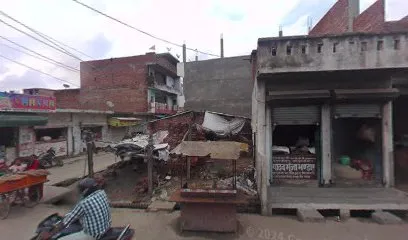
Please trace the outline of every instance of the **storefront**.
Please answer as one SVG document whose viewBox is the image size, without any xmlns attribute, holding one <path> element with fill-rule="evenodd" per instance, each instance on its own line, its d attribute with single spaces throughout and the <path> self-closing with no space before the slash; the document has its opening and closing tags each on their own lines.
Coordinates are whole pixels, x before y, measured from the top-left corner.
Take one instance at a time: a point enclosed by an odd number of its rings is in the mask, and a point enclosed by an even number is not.
<svg viewBox="0 0 408 240">
<path fill-rule="evenodd" d="M 134 135 L 138 132 L 138 126 L 139 126 L 142 119 L 131 117 L 112 117 L 108 119 L 109 130 L 108 128 L 108 136 L 109 141 L 114 142 L 118 142 L 122 140 L 126 137 L 130 137 Z"/>
<path fill-rule="evenodd" d="M 2 150 L 1 154 L 6 157 L 7 161 L 11 161 L 18 157 L 29 156 L 35 153 L 35 139 L 36 141 L 34 126 L 43 126 L 47 124 L 48 120 L 48 116 L 43 116 L 37 113 L 44 112 L 54 112 L 56 109 L 56 101 L 54 97 L 44 96 L 33 96 L 29 95 L 0 92 L 0 129 L 1 133 L 0 138 L 0 145 Z"/>
<path fill-rule="evenodd" d="M 333 148 L 333 180 L 336 186 L 344 186 L 377 185 L 381 185 L 383 173 L 382 161 L 382 115 L 381 111 L 382 107 L 381 103 L 357 103 L 353 104 L 334 104 L 334 114 L 332 122 Z"/>
<path fill-rule="evenodd" d="M 273 184 L 284 184 L 307 185 L 318 186 L 318 178 L 320 155 L 319 156 L 320 140 L 320 117 L 321 107 L 318 105 L 307 105 L 305 106 L 272 107 L 272 180 Z"/>
</svg>

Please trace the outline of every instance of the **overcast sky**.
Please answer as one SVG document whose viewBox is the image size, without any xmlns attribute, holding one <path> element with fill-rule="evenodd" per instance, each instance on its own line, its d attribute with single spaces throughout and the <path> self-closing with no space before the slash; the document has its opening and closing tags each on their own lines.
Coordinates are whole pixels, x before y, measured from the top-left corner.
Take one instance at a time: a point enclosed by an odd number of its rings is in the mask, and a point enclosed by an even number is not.
<svg viewBox="0 0 408 240">
<path fill-rule="evenodd" d="M 257 38 L 276 36 L 281 24 L 285 35 L 293 35 L 306 34 L 308 16 L 315 24 L 337 0 L 171 0 L 81 0 L 82 2 L 104 12 L 146 32 L 179 44 L 185 42 L 188 47 L 210 53 L 219 54 L 219 43 L 220 33 L 224 35 L 225 57 L 247 54 L 256 48 Z M 151 38 L 104 17 L 70 0 L 0 0 L 0 10 L 31 27 L 85 53 L 95 59 L 119 57 L 146 53 L 152 45 L 156 45 L 156 52 L 170 52 L 174 55 L 181 55 L 181 48 Z M 32 87 L 62 88 L 63 82 L 18 65 L 0 57 L 0 90 L 13 90 Z M 0 38 L 0 54 L 72 83 L 70 86 L 79 85 L 79 74 L 29 56 L 6 46 L 18 47 Z M 11 28 L 0 22 L 0 35 L 53 59 L 75 68 L 79 68 L 79 60 L 61 53 Z M 387 0 L 386 15 L 388 20 L 396 20 L 408 14 L 407 0 Z M 0 14 L 0 19 L 27 32 L 23 27 Z M 365 9 L 376 0 L 361 0 L 361 12 Z M 194 60 L 195 52 L 188 50 L 188 59 Z M 77 57 L 89 61 L 89 57 L 73 52 Z M 208 59 L 207 55 L 199 54 L 199 59 Z"/>
</svg>

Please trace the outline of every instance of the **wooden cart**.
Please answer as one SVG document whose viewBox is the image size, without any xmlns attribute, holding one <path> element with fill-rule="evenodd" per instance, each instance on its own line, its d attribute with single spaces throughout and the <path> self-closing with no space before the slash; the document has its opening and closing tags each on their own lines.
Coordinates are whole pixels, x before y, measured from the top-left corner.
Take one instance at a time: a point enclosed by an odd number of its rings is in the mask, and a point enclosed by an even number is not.
<svg viewBox="0 0 408 240">
<path fill-rule="evenodd" d="M 189 188 L 188 179 L 186 179 L 186 183 L 184 184 L 181 171 L 181 189 L 170 196 L 170 201 L 176 202 L 180 204 L 180 230 L 195 231 L 226 232 L 236 232 L 238 225 L 236 205 L 245 203 L 245 198 L 236 189 L 236 161 L 239 157 L 242 143 L 221 141 L 219 142 L 194 142 L 184 141 L 171 152 L 178 157 L 182 161 L 186 161 L 187 157 L 193 156 L 196 157 L 208 156 L 214 160 L 232 161 L 233 173 L 232 189 Z M 181 167 L 184 168 L 184 163 Z"/>
<path fill-rule="evenodd" d="M 43 196 L 43 184 L 47 181 L 47 177 L 48 173 L 43 170 L 33 170 L 17 174 L 7 175 L 0 177 L 0 219 L 4 219 L 8 217 L 12 204 L 22 204 L 27 207 L 33 207 L 39 203 Z"/>
</svg>

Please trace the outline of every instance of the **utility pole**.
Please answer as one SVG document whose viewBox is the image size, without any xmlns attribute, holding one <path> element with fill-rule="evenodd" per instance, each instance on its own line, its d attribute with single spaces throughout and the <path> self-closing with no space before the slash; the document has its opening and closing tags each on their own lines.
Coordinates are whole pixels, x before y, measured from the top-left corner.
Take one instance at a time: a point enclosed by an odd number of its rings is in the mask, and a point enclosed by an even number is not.
<svg viewBox="0 0 408 240">
<path fill-rule="evenodd" d="M 149 134 L 149 138 L 147 147 L 146 148 L 146 155 L 148 167 L 148 195 L 151 196 L 153 195 L 153 147 L 154 149 L 153 143 L 153 139 L 152 134 Z"/>
<path fill-rule="evenodd" d="M 88 167 L 88 177 L 92 178 L 94 176 L 93 161 L 93 156 L 94 148 L 93 150 L 94 144 L 94 137 L 92 132 L 88 131 L 86 131 L 85 134 L 85 139 L 87 146 Z"/>
<path fill-rule="evenodd" d="M 220 54 L 221 58 L 224 58 L 224 47 L 223 34 L 221 34 L 220 43 L 220 49 L 221 53 Z"/>
<path fill-rule="evenodd" d="M 198 61 L 198 52 L 196 48 L 195 50 L 195 54 L 196 52 L 195 57 L 195 61 Z"/>
<path fill-rule="evenodd" d="M 185 41 L 182 46 L 183 50 L 182 49 L 183 55 L 183 63 L 186 63 L 186 46 Z"/>
</svg>

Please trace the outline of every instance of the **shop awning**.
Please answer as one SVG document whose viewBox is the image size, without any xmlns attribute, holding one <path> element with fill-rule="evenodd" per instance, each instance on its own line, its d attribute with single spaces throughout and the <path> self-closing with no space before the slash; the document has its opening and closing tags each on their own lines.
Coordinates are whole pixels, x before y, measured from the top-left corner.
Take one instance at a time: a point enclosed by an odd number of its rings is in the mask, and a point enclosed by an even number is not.
<svg viewBox="0 0 408 240">
<path fill-rule="evenodd" d="M 399 96 L 399 90 L 395 88 L 387 88 L 383 89 L 338 89 L 334 90 L 335 99 L 338 100 L 377 100 L 391 100 Z"/>
<path fill-rule="evenodd" d="M 300 102 L 307 101 L 316 101 L 330 99 L 331 95 L 329 90 L 301 90 L 297 91 L 269 91 L 267 97 L 266 95 L 267 101 L 280 102 L 285 102 L 302 101 Z"/>
<path fill-rule="evenodd" d="M 5 113 L 1 113 L 0 116 L 0 127 L 8 127 L 29 126 L 33 126 L 46 125 L 48 121 L 47 117 L 30 114 L 17 114 Z"/>
<path fill-rule="evenodd" d="M 109 119 L 108 122 L 109 125 L 115 127 L 121 127 L 134 126 L 138 125 L 141 120 L 142 119 L 131 117 L 113 117 Z"/>
</svg>

